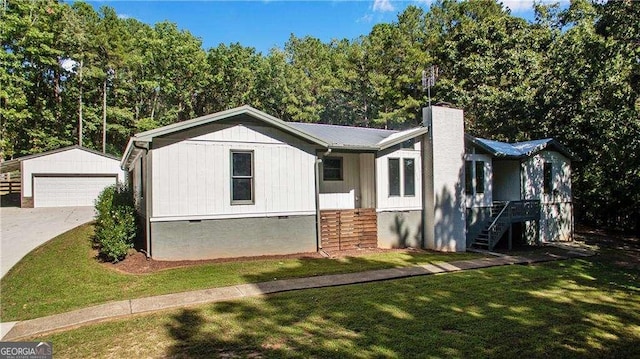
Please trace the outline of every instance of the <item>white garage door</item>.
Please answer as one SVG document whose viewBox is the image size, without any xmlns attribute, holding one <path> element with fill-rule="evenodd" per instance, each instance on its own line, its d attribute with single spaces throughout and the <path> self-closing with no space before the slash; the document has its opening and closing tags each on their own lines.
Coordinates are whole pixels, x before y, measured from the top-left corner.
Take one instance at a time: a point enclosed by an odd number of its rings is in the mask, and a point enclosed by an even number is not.
<svg viewBox="0 0 640 359">
<path fill-rule="evenodd" d="M 94 201 L 102 190 L 106 187 L 116 183 L 116 177 L 44 177 L 36 176 L 34 179 L 34 207 L 54 207 L 77 206 L 94 206 Z"/>
</svg>

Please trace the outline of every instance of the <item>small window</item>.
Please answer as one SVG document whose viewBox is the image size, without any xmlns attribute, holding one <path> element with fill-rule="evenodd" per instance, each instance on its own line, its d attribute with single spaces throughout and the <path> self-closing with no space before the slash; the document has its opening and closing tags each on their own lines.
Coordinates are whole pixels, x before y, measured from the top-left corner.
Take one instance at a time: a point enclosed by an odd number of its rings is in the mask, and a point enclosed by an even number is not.
<svg viewBox="0 0 640 359">
<path fill-rule="evenodd" d="M 241 151 L 231 151 L 232 159 L 232 204 L 253 204 L 253 152 Z"/>
<path fill-rule="evenodd" d="M 389 196 L 400 196 L 400 160 L 396 158 L 390 158 L 388 163 L 389 167 Z"/>
<path fill-rule="evenodd" d="M 406 158 L 403 160 L 404 164 L 404 196 L 415 196 L 415 159 L 411 158 Z"/>
<path fill-rule="evenodd" d="M 547 162 L 548 163 L 544 163 L 544 175 L 543 173 L 544 178 L 544 182 L 543 186 L 545 195 L 546 194 L 550 194 L 551 193 L 553 189 L 552 178 L 552 164 Z"/>
<path fill-rule="evenodd" d="M 323 166 L 323 180 L 328 181 L 339 181 L 343 180 L 343 161 L 342 157 L 326 157 L 322 160 Z"/>
<path fill-rule="evenodd" d="M 472 174 L 473 166 L 473 162 L 471 161 L 465 161 L 465 192 L 468 196 L 473 194 L 473 172 Z"/>
<path fill-rule="evenodd" d="M 476 190 L 476 194 L 480 193 L 484 193 L 485 187 L 485 173 L 484 169 L 485 163 L 484 161 L 476 161 L 475 164 L 475 172 Z"/>
</svg>

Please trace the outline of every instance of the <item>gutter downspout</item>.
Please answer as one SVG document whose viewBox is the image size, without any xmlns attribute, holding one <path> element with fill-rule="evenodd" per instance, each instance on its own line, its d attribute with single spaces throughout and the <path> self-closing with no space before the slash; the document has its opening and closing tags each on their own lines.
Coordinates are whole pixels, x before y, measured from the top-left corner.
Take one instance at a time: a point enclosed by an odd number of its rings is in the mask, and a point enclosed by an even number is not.
<svg viewBox="0 0 640 359">
<path fill-rule="evenodd" d="M 322 158 L 326 157 L 332 152 L 332 148 L 328 148 L 326 152 L 317 157 L 315 161 L 315 182 L 316 216 L 316 231 L 317 251 L 322 250 L 321 235 L 321 221 L 320 206 L 319 202 L 320 198 L 320 165 L 322 162 Z"/>
<path fill-rule="evenodd" d="M 150 216 L 148 215 L 150 210 L 149 205 L 149 197 L 148 193 L 144 193 L 145 207 L 145 233 L 146 247 L 143 252 L 148 260 L 151 256 L 150 223 Z M 134 148 L 146 151 L 145 152 L 145 163 L 148 164 L 148 155 L 149 147 L 138 146 L 135 141 L 132 144 Z M 142 181 L 147 182 L 147 178 L 149 177 L 148 168 L 147 164 L 146 168 L 141 168 L 141 173 L 146 173 L 146 177 L 145 175 Z M 149 187 L 147 183 L 144 183 L 145 192 L 149 192 Z"/>
</svg>

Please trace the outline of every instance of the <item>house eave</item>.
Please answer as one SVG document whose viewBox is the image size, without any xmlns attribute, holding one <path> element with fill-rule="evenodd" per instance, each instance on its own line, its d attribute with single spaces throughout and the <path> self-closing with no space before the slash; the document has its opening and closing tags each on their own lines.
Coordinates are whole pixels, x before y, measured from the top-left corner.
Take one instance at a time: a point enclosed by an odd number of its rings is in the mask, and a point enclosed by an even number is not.
<svg viewBox="0 0 640 359">
<path fill-rule="evenodd" d="M 119 158 L 111 155 L 78 145 L 73 145 L 52 150 L 25 156 L 2 162 L 0 166 L 0 173 L 12 172 L 20 169 L 20 164 L 22 161 L 29 160 L 45 156 L 63 152 L 76 149 L 79 149 L 89 153 L 105 157 L 111 159 L 115 160 L 119 160 Z"/>
<path fill-rule="evenodd" d="M 427 134 L 429 131 L 429 127 L 421 127 L 405 131 L 406 132 L 399 136 L 391 140 L 385 142 L 385 140 L 381 141 L 378 146 L 379 150 L 383 150 L 394 146 L 411 139 Z"/>
<path fill-rule="evenodd" d="M 196 127 L 242 115 L 247 115 L 283 131 L 325 148 L 329 148 L 332 144 L 326 142 L 305 132 L 288 125 L 287 123 L 281 120 L 249 106 L 245 105 L 240 107 L 208 115 L 147 131 L 139 133 L 130 139 L 128 143 L 120 165 L 124 169 L 130 168 L 131 164 L 137 157 L 131 155 L 137 152 L 135 148 L 137 143 L 148 148 L 155 138 L 168 135 L 174 133 Z"/>
</svg>

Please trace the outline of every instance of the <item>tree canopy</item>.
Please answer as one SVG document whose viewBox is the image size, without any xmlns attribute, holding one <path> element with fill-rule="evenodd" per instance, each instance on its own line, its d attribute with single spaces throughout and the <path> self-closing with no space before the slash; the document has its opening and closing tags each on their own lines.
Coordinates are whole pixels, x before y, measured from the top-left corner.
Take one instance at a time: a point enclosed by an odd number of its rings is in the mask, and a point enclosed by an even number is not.
<svg viewBox="0 0 640 359">
<path fill-rule="evenodd" d="M 427 99 L 421 87 L 421 72 L 433 64 L 440 66 L 440 76 L 432 91 L 432 102 L 445 101 L 465 111 L 466 130 L 471 134 L 507 141 L 517 141 L 548 137 L 557 138 L 575 153 L 578 160 L 574 162 L 574 197 L 578 219 L 619 229 L 640 231 L 640 2 L 630 0 L 602 2 L 573 0 L 567 10 L 553 4 L 535 6 L 536 18 L 532 23 L 513 15 L 499 2 L 492 0 L 465 1 L 437 0 L 428 11 L 410 5 L 392 22 L 375 25 L 369 34 L 353 39 L 337 39 L 325 43 L 316 38 L 291 36 L 284 46 L 263 54 L 237 43 L 203 50 L 201 40 L 168 21 L 149 26 L 134 19 L 120 19 L 110 6 L 96 10 L 85 2 L 64 3 L 50 0 L 10 0 L 0 11 L 0 149 L 4 160 L 78 143 L 101 150 L 105 134 L 107 153 L 120 154 L 131 134 L 248 103 L 284 120 L 398 128 L 416 125 Z"/>
</svg>

